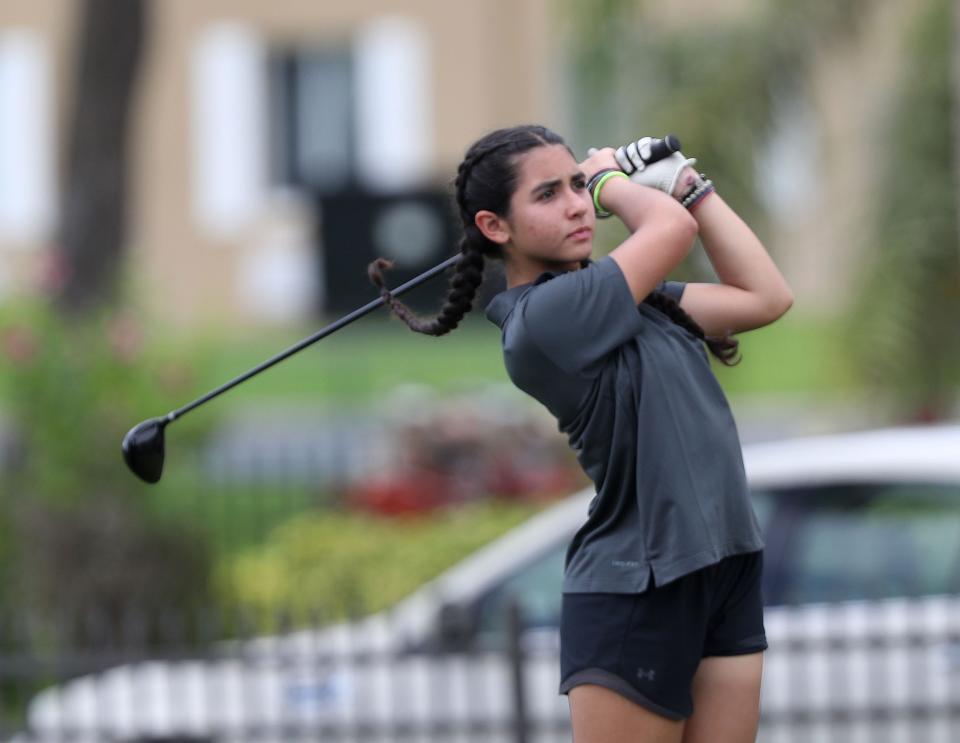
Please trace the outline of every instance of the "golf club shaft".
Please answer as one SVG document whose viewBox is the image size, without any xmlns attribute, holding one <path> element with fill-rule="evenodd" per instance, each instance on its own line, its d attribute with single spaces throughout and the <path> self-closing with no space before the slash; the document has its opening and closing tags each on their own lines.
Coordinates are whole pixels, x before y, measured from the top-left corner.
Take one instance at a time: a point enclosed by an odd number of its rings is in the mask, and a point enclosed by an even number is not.
<svg viewBox="0 0 960 743">
<path fill-rule="evenodd" d="M 309 346 L 383 305 L 385 301 L 382 296 L 345 316 L 241 375 L 227 382 L 197 399 L 167 414 L 163 419 L 168 423 L 173 421 L 194 409 Z M 391 291 L 391 295 L 398 296 L 441 273 L 459 262 L 461 255 L 457 254 L 439 264 Z"/>
</svg>

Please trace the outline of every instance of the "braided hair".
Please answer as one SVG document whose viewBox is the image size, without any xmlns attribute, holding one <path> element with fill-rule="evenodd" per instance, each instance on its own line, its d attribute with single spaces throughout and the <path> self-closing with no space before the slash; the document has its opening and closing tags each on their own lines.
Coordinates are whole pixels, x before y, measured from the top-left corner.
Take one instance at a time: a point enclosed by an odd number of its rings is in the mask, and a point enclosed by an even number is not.
<svg viewBox="0 0 960 743">
<path fill-rule="evenodd" d="M 523 125 L 492 131 L 472 145 L 459 166 L 454 183 L 456 203 L 464 232 L 458 247 L 462 257 L 455 267 L 446 298 L 437 316 L 431 319 L 420 318 L 413 310 L 392 295 L 386 285 L 383 271 L 392 267 L 390 261 L 379 257 L 368 266 L 368 275 L 393 313 L 413 330 L 428 335 L 441 336 L 456 328 L 470 310 L 481 283 L 486 259 L 503 259 L 502 247 L 485 237 L 474 222 L 478 211 L 487 210 L 503 217 L 509 217 L 510 201 L 518 180 L 517 160 L 519 155 L 540 146 L 557 144 L 567 146 L 561 136 L 540 125 Z M 662 312 L 679 325 L 703 340 L 713 354 L 723 363 L 729 365 L 736 363 L 738 342 L 729 336 L 708 338 L 702 329 L 671 297 L 657 290 L 643 301 Z"/>
<path fill-rule="evenodd" d="M 736 365 L 740 360 L 739 349 L 739 341 L 728 333 L 722 336 L 706 336 L 705 332 L 695 320 L 679 306 L 678 302 L 672 297 L 660 291 L 654 291 L 644 299 L 644 303 L 660 311 L 675 323 L 693 334 L 704 342 L 713 356 L 726 366 Z"/>
<path fill-rule="evenodd" d="M 455 267 L 446 298 L 437 316 L 428 320 L 421 319 L 406 305 L 394 297 L 386 286 L 382 271 L 392 264 L 381 257 L 369 265 L 367 273 L 390 309 L 414 331 L 433 336 L 443 335 L 455 329 L 471 307 L 483 277 L 485 258 L 503 259 L 502 248 L 485 237 L 475 223 L 474 218 L 479 211 L 488 210 L 502 216 L 508 216 L 511 199 L 518 179 L 517 156 L 537 147 L 553 144 L 566 145 L 559 135 L 542 126 L 526 125 L 494 131 L 477 141 L 467 152 L 459 167 L 455 181 L 455 198 L 464 232 L 458 247 L 462 257 Z"/>
</svg>

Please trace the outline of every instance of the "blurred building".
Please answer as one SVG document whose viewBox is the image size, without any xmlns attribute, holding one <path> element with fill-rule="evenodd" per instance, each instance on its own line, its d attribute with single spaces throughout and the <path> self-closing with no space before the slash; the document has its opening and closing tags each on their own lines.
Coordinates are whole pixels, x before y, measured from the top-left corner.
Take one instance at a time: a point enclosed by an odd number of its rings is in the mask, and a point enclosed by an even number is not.
<svg viewBox="0 0 960 743">
<path fill-rule="evenodd" d="M 362 270 L 373 253 L 397 260 L 397 281 L 441 260 L 453 249 L 447 188 L 466 144 L 494 127 L 536 119 L 564 131 L 574 100 L 567 89 L 564 40 L 577 33 L 559 0 L 355 0 L 349 4 L 302 0 L 155 0 L 150 5 L 147 47 L 134 121 L 132 168 L 135 188 L 127 269 L 132 290 L 148 309 L 175 322 L 287 321 L 355 305 L 357 295 L 371 296 Z M 776 237 L 772 246 L 803 307 L 813 311 L 834 312 L 857 272 L 864 247 L 860 238 L 878 176 L 871 153 L 899 70 L 901 35 L 913 4 L 878 0 L 844 44 L 825 45 L 815 59 L 807 97 L 780 101 L 772 140 L 766 144 L 764 195 Z M 6 0 L 0 7 L 0 299 L 33 286 L 48 254 L 58 207 L 57 185 L 77 4 L 55 0 Z M 645 21 L 671 27 L 732 23 L 757 9 L 758 0 L 695 1 L 683 5 L 645 4 Z"/>
<path fill-rule="evenodd" d="M 551 35 L 547 0 L 461 0 L 457 2 L 368 0 L 340 3 L 293 0 L 271 3 L 248 0 L 163 0 L 150 3 L 145 58 L 137 97 L 132 153 L 134 195 L 129 254 L 129 280 L 148 308 L 174 321 L 214 321 L 224 318 L 287 321 L 342 303 L 343 287 L 325 275 L 331 258 L 353 252 L 360 271 L 371 251 L 390 256 L 408 272 L 449 255 L 446 190 L 465 146 L 485 130 L 513 123 L 554 118 L 548 97 Z M 0 299 L 34 286 L 48 256 L 58 210 L 58 183 L 72 46 L 80 4 L 54 0 L 8 0 L 0 6 Z M 353 244 L 344 213 L 357 219 Z"/>
</svg>

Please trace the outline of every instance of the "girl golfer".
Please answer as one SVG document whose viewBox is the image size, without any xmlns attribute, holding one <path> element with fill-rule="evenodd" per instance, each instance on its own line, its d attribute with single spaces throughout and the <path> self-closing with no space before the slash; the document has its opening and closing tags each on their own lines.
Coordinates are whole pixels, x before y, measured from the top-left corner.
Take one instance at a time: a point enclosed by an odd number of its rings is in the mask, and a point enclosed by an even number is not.
<svg viewBox="0 0 960 743">
<path fill-rule="evenodd" d="M 764 638 L 760 589 L 763 541 L 749 502 L 737 432 L 727 402 L 711 370 L 706 348 L 724 363 L 733 363 L 738 344 L 729 336 L 773 322 L 792 305 L 791 290 L 755 235 L 679 152 L 649 164 L 649 137 L 624 148 L 595 151 L 580 164 L 558 135 L 538 125 L 493 131 L 469 148 L 456 177 L 456 198 L 463 224 L 462 255 L 444 305 L 435 320 L 420 320 L 384 288 L 380 260 L 369 271 L 394 312 L 416 331 L 439 336 L 454 329 L 471 306 L 487 257 L 503 260 L 508 288 L 491 301 L 486 315 L 501 328 L 505 364 L 512 381 L 551 410 L 598 492 L 567 553 L 561 626 L 561 692 L 569 696 L 575 743 L 744 743 L 756 739 Z M 715 284 L 665 282 L 666 275 L 684 259 L 698 235 L 720 281 Z M 613 214 L 626 225 L 631 235 L 606 257 L 590 262 L 596 216 Z"/>
</svg>

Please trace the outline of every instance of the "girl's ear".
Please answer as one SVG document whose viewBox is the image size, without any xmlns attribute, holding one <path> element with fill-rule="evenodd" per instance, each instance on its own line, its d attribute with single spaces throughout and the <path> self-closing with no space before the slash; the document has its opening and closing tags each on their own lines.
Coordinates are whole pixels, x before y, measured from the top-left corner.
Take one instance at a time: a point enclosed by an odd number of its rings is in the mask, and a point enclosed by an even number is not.
<svg viewBox="0 0 960 743">
<path fill-rule="evenodd" d="M 510 241 L 511 235 L 509 227 L 505 220 L 492 211 L 484 210 L 479 210 L 475 216 L 474 220 L 477 227 L 486 238 L 492 242 L 499 245 L 504 245 Z"/>
</svg>

